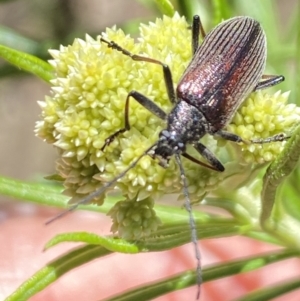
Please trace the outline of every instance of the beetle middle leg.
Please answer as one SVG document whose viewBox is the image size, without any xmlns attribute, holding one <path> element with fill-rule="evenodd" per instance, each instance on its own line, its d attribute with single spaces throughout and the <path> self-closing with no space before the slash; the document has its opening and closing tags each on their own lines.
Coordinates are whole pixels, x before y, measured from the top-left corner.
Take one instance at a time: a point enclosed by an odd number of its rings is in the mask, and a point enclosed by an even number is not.
<svg viewBox="0 0 300 301">
<path fill-rule="evenodd" d="M 242 139 L 240 136 L 230 132 L 222 130 L 220 130 L 213 135 L 218 136 L 226 140 L 232 141 L 238 143 L 242 143 L 240 142 L 247 144 L 255 143 L 256 144 L 261 144 L 275 142 L 281 142 L 286 140 L 290 138 L 290 136 L 287 136 L 282 133 L 270 137 L 247 140 Z"/>
<path fill-rule="evenodd" d="M 206 146 L 199 142 L 194 144 L 194 148 L 198 151 L 198 153 L 208 161 L 210 165 L 200 161 L 186 153 L 181 154 L 191 161 L 197 164 L 216 171 L 223 172 L 225 169 L 223 165 L 215 156 Z M 230 132 L 221 130 L 213 134 L 214 135 L 233 142 L 239 143 L 252 144 L 250 143 L 261 144 L 282 141 L 286 140 L 290 137 L 283 134 L 278 134 L 271 137 L 265 138 L 246 140 L 242 139 L 240 136 Z"/>
<path fill-rule="evenodd" d="M 238 143 L 242 142 L 246 144 L 254 143 L 257 144 L 269 143 L 274 142 L 278 142 L 286 140 L 290 137 L 283 134 L 278 134 L 271 137 L 255 139 L 247 140 L 242 139 L 241 137 L 235 134 L 222 130 L 218 131 L 214 135 L 221 137 L 224 139 Z M 254 91 L 255 91 L 273 86 L 274 86 L 284 81 L 284 76 L 280 75 L 263 75 L 262 77 L 262 81 L 258 83 L 254 89 Z"/>
</svg>

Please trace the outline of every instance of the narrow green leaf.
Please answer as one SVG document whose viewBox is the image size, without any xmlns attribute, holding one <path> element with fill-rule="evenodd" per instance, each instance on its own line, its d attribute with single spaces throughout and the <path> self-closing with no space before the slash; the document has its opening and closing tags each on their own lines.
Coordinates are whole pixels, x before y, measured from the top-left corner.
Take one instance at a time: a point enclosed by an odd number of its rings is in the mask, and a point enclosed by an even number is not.
<svg viewBox="0 0 300 301">
<path fill-rule="evenodd" d="M 111 252 L 100 246 L 89 245 L 75 249 L 53 261 L 40 270 L 18 288 L 13 294 L 8 297 L 5 301 L 23 301 L 27 300 L 66 273 L 74 268 L 100 257 L 110 254 Z M 265 266 L 269 264 L 289 258 L 299 256 L 300 254 L 298 250 L 284 250 L 284 251 L 265 254 L 258 256 L 250 257 L 224 264 L 219 264 L 203 269 L 203 282 L 211 281 L 220 278 L 254 270 Z M 149 300 L 169 292 L 185 288 L 195 284 L 196 275 L 196 271 L 188 271 L 170 278 L 145 286 L 139 288 L 109 299 L 109 300 L 122 301 L 128 300 L 132 301 L 137 300 Z"/>
<path fill-rule="evenodd" d="M 12 48 L 13 49 L 33 54 L 38 52 L 40 48 L 41 43 L 39 43 L 24 36 L 12 29 L 4 26 L 0 25 L 0 45 L 1 45 Z"/>
<path fill-rule="evenodd" d="M 176 11 L 181 15 L 186 17 L 189 22 L 192 21 L 193 18 L 195 14 L 199 14 L 201 18 L 201 19 L 203 23 L 204 14 L 206 17 L 207 13 L 207 7 L 206 9 L 207 4 L 202 2 L 201 4 L 199 1 L 187 1 L 177 0 L 175 3 Z"/>
<path fill-rule="evenodd" d="M 167 15 L 167 16 L 171 17 L 173 16 L 175 12 L 174 8 L 172 4 L 169 0 L 155 0 L 155 2 L 160 11 L 163 15 Z"/>
<path fill-rule="evenodd" d="M 35 183 L 17 180 L 8 177 L 0 176 L 0 194 L 14 198 L 23 201 L 28 201 L 36 203 L 36 204 L 52 206 L 65 209 L 68 208 L 68 197 L 62 194 L 63 189 L 61 185 L 54 185 L 42 183 Z M 77 209 L 83 209 L 92 211 L 103 212 L 108 212 L 112 205 L 109 203 L 100 207 L 96 205 L 92 204 L 81 206 Z M 116 198 L 108 198 L 112 201 Z"/>
<path fill-rule="evenodd" d="M 100 246 L 89 245 L 87 246 L 81 247 L 74 250 L 67 254 L 62 256 L 50 263 L 39 271 L 26 281 L 11 295 L 4 300 L 7 301 L 25 301 L 37 293 L 42 290 L 50 284 L 55 281 L 61 276 L 78 266 L 80 266 L 97 258 L 110 254 L 110 251 L 107 250 Z"/>
<path fill-rule="evenodd" d="M 295 72 L 294 77 L 295 75 L 294 83 L 295 81 L 295 87 L 296 91 L 295 92 L 296 98 L 299 104 L 300 98 L 300 19 L 298 14 L 296 17 L 296 26 L 293 27 L 297 29 L 297 33 L 296 39 L 297 39 L 295 55 Z"/>
<path fill-rule="evenodd" d="M 300 255 L 299 251 L 289 250 L 265 254 L 258 256 L 248 257 L 241 260 L 233 261 L 223 264 L 219 264 L 204 268 L 202 272 L 203 282 L 206 282 L 250 271 L 255 270 L 276 262 Z M 164 280 L 155 282 L 151 284 L 134 289 L 104 300 L 106 301 L 138 301 L 142 300 L 144 301 L 151 300 L 167 293 L 186 288 L 196 284 L 196 271 L 186 271 L 186 272 L 178 274 L 176 276 L 168 278 Z"/>
<path fill-rule="evenodd" d="M 61 185 L 51 185 L 43 183 L 35 183 L 17 180 L 8 177 L 0 176 L 0 194 L 24 201 L 30 201 L 39 204 L 53 206 L 66 209 L 69 208 L 68 203 L 68 197 L 62 194 L 63 189 Z M 182 208 L 157 204 L 155 206 L 156 212 L 164 223 L 172 222 L 184 222 L 188 225 L 188 217 L 186 211 Z M 120 196 L 108 196 L 103 204 L 100 207 L 94 204 L 84 205 L 80 205 L 78 209 L 107 213 L 118 200 L 120 200 Z M 195 210 L 193 213 L 200 226 L 209 222 L 217 224 L 220 223 L 225 223 L 224 219 L 220 218 L 212 217 L 206 213 L 200 212 Z M 231 222 L 228 220 L 227 225 Z"/>
<path fill-rule="evenodd" d="M 92 233 L 82 232 L 73 232 L 71 233 L 65 233 L 57 235 L 46 244 L 44 249 L 46 250 L 60 243 L 65 242 L 82 242 L 93 245 L 99 245 L 111 251 L 115 251 L 125 253 L 129 253 L 133 254 L 144 250 L 140 250 L 137 245 L 124 240 L 111 237 L 100 236 Z"/>
<path fill-rule="evenodd" d="M 276 192 L 278 187 L 286 178 L 293 170 L 296 166 L 299 159 L 300 153 L 300 125 L 298 125 L 293 131 L 291 138 L 287 142 L 283 151 L 273 163 L 269 166 L 263 179 L 263 187 L 261 196 L 262 200 L 262 204 L 261 223 L 264 226 L 271 213 L 273 208 L 276 196 Z"/>
<path fill-rule="evenodd" d="M 283 283 L 279 283 L 273 286 L 270 286 L 266 288 L 258 290 L 252 293 L 246 295 L 241 298 L 234 300 L 237 301 L 268 301 L 287 293 L 300 288 L 300 281 L 298 277 L 297 279 L 288 281 Z"/>
<path fill-rule="evenodd" d="M 233 15 L 230 9 L 230 4 L 221 0 L 213 0 L 212 3 L 213 9 L 212 9 L 214 17 L 212 18 L 214 19 L 213 22 L 215 26 L 224 20 L 225 20 L 229 18 Z"/>
<path fill-rule="evenodd" d="M 4 195 L 21 200 L 25 200 L 34 202 L 40 204 L 61 207 L 65 207 L 66 203 L 67 197 L 61 194 L 62 190 L 62 187 L 58 185 L 47 185 L 43 183 L 33 183 L 17 180 L 2 176 L 0 176 L 0 194 Z"/>
<path fill-rule="evenodd" d="M 96 245 L 100 245 L 112 251 L 124 253 L 134 253 L 150 251 L 162 251 L 174 248 L 190 242 L 191 240 L 190 228 L 189 224 L 175 223 L 174 224 L 164 225 L 152 236 L 140 241 L 130 241 L 110 237 L 100 236 L 94 233 L 80 232 L 63 233 L 58 235 L 53 238 L 46 244 L 45 249 L 52 247 L 60 243 L 69 242 L 81 242 Z M 197 227 L 197 235 L 203 239 L 237 235 L 241 232 L 241 228 L 233 224 L 219 223 L 220 224 L 210 223 L 212 224 L 207 224 Z"/>
<path fill-rule="evenodd" d="M 52 175 L 45 176 L 44 179 L 53 181 L 62 182 L 64 181 L 64 178 L 58 174 L 50 174 Z"/>
<path fill-rule="evenodd" d="M 13 49 L 2 45 L 0 45 L 0 56 L 7 61 L 12 64 L 19 68 L 31 73 L 48 82 L 53 78 L 53 70 L 51 65 L 35 56 L 19 51 Z"/>
</svg>

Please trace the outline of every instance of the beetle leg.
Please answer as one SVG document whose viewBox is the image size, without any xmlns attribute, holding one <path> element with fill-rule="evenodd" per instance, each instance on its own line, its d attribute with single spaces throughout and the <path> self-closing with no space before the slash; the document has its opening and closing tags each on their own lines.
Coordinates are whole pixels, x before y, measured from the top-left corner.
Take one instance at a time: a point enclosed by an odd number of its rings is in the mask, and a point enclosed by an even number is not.
<svg viewBox="0 0 300 301">
<path fill-rule="evenodd" d="M 123 48 L 113 41 L 109 41 L 105 39 L 102 37 L 100 37 L 100 40 L 108 45 L 108 47 L 116 50 L 131 58 L 135 61 L 141 61 L 153 63 L 162 66 L 163 70 L 164 79 L 169 100 L 173 104 L 177 103 L 176 102 L 176 96 L 173 83 L 172 74 L 170 69 L 169 66 L 158 60 L 157 60 L 147 57 L 141 55 L 133 54 L 127 50 Z"/>
<path fill-rule="evenodd" d="M 243 142 L 241 143 L 249 144 L 253 143 L 257 144 L 261 144 L 275 142 L 281 142 L 289 139 L 291 137 L 282 133 L 280 134 L 275 135 L 271 137 L 255 139 L 247 140 L 242 139 L 241 137 L 237 135 L 226 131 L 220 130 L 213 135 L 218 136 L 224 139 L 238 143 Z"/>
<path fill-rule="evenodd" d="M 245 142 L 241 137 L 237 135 L 227 131 L 221 130 L 217 131 L 219 132 L 214 133 L 214 136 L 218 136 L 226 140 L 232 141 L 237 143 L 244 142 Z"/>
<path fill-rule="evenodd" d="M 259 82 L 254 89 L 254 91 L 261 89 L 267 88 L 273 86 L 274 86 L 284 81 L 284 76 L 280 75 L 279 76 L 275 75 L 263 75 L 262 77 L 263 81 Z"/>
<path fill-rule="evenodd" d="M 291 137 L 286 135 L 282 133 L 270 137 L 258 139 L 251 139 L 250 142 L 251 143 L 259 144 L 275 142 L 281 142 L 289 139 Z"/>
<path fill-rule="evenodd" d="M 136 91 L 131 91 L 127 96 L 125 106 L 125 110 L 124 114 L 125 120 L 125 126 L 111 135 L 106 139 L 104 144 L 101 149 L 103 151 L 105 148 L 107 146 L 120 134 L 125 132 L 126 131 L 130 130 L 129 113 L 129 103 L 130 97 L 134 98 L 135 100 L 152 113 L 161 119 L 164 120 L 167 118 L 167 114 L 158 106 L 151 100 L 142 94 Z"/>
<path fill-rule="evenodd" d="M 196 52 L 198 48 L 199 44 L 199 34 L 201 34 L 202 39 L 204 39 L 206 35 L 200 17 L 197 15 L 196 14 L 193 18 L 192 31 L 192 54 L 193 56 Z"/>
<path fill-rule="evenodd" d="M 222 164 L 215 156 L 206 146 L 199 142 L 193 145 L 196 150 L 211 164 L 211 169 L 222 172 L 226 169 L 224 167 Z M 207 167 L 206 164 L 199 164 L 205 166 Z M 196 160 L 199 162 L 201 161 Z"/>
<path fill-rule="evenodd" d="M 205 163 L 195 158 L 187 153 L 182 153 L 181 155 L 188 159 L 194 163 L 195 163 L 206 168 L 207 168 L 211 169 L 215 171 L 219 171 L 219 170 L 215 168 L 215 167 Z"/>
</svg>

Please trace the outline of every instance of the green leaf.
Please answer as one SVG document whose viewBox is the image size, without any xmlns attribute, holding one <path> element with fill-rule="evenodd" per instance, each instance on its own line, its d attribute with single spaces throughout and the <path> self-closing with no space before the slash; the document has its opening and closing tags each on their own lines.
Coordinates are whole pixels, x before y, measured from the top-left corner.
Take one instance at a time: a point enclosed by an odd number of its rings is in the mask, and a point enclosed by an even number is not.
<svg viewBox="0 0 300 301">
<path fill-rule="evenodd" d="M 0 25 L 0 45 L 1 45 L 15 49 L 21 51 L 32 54 L 35 53 L 35 54 L 40 51 L 41 43 L 39 43 L 24 36 L 15 31 L 10 28 L 3 26 Z"/>
<path fill-rule="evenodd" d="M 247 257 L 242 260 L 232 261 L 225 264 L 218 264 L 202 269 L 203 283 L 210 281 L 230 276 L 241 273 L 247 272 L 261 268 L 275 262 L 287 259 L 292 257 L 299 256 L 299 251 L 286 251 L 264 254 L 259 256 Z M 134 289 L 108 299 L 104 301 L 137 301 L 144 300 L 142 301 L 152 300 L 157 297 L 171 292 L 189 287 L 196 284 L 196 271 L 188 271 L 166 279 L 162 281 L 158 281 L 151 284 Z"/>
<path fill-rule="evenodd" d="M 283 151 L 278 157 L 268 168 L 263 179 L 263 187 L 261 196 L 262 200 L 261 224 L 266 227 L 266 220 L 270 217 L 275 201 L 277 189 L 278 187 L 295 168 L 299 159 L 300 153 L 300 125 L 294 128 L 293 133 L 291 137 L 287 142 Z"/>
<path fill-rule="evenodd" d="M 81 247 L 74 250 L 67 254 L 60 257 L 46 266 L 40 270 L 26 281 L 11 295 L 4 300 L 7 301 L 23 301 L 27 300 L 34 295 L 45 288 L 51 283 L 57 280 L 58 278 L 76 267 L 100 257 L 110 254 L 110 251 L 107 250 L 100 246 L 89 245 L 87 246 Z"/>
<path fill-rule="evenodd" d="M 202 2 L 201 4 L 199 1 L 186 1 L 178 0 L 175 2 L 175 6 L 178 13 L 186 17 L 188 21 L 192 21 L 193 18 L 195 14 L 199 14 L 201 18 L 202 23 L 203 21 L 204 15 L 206 15 L 206 11 L 205 7 L 207 4 Z"/>
<path fill-rule="evenodd" d="M 62 194 L 63 188 L 61 185 L 54 185 L 42 183 L 34 183 L 12 179 L 8 177 L 0 176 L 0 194 L 4 195 L 24 201 L 30 201 L 39 204 L 52 206 L 68 209 L 68 197 Z M 175 221 L 178 223 L 186 222 L 185 223 L 188 228 L 188 216 L 186 211 L 181 208 L 156 204 L 155 207 L 156 212 L 164 223 L 170 223 Z M 214 223 L 220 229 L 215 229 L 221 233 L 222 228 L 218 225 L 226 223 L 229 226 L 233 221 L 222 218 L 212 217 L 206 213 L 194 211 L 193 213 L 197 221 L 197 225 L 205 225 L 208 223 Z M 85 205 L 81 205 L 77 208 L 91 211 L 95 211 L 103 213 L 107 213 L 116 202 L 120 200 L 120 196 L 108 196 L 103 204 L 100 206 L 93 204 Z"/>
<path fill-rule="evenodd" d="M 5 301 L 23 301 L 27 300 L 32 296 L 43 289 L 63 275 L 76 267 L 100 257 L 110 254 L 111 252 L 100 246 L 88 245 L 71 251 L 71 252 L 56 259 L 40 270 L 18 288 L 13 294 L 8 297 Z M 250 257 L 224 264 L 219 264 L 203 269 L 203 282 L 211 281 L 220 278 L 254 270 L 275 262 L 300 255 L 299 251 L 295 250 L 285 250 L 285 251 L 269 253 L 258 256 Z M 137 300 L 149 300 L 172 291 L 185 288 L 194 285 L 196 281 L 196 271 L 188 271 L 162 281 L 156 282 L 150 285 L 144 286 L 129 292 L 124 293 L 108 300 L 123 301 L 128 300 L 132 301 Z"/>
<path fill-rule="evenodd" d="M 65 233 L 57 235 L 46 244 L 44 249 L 46 250 L 62 242 L 82 242 L 87 243 L 93 245 L 99 245 L 111 251 L 116 251 L 124 253 L 129 253 L 133 254 L 144 250 L 140 250 L 137 245 L 134 244 L 121 239 L 117 239 L 110 237 L 100 236 L 92 233 L 82 232 L 74 232 L 72 233 Z"/>
<path fill-rule="evenodd" d="M 44 179 L 52 181 L 63 182 L 64 180 L 64 178 L 58 174 L 50 174 L 52 175 L 45 176 Z"/>
<path fill-rule="evenodd" d="M 300 100 L 300 19 L 298 14 L 297 13 L 295 20 L 296 18 L 296 23 L 294 26 L 295 29 L 297 29 L 297 39 L 295 55 L 295 63 L 294 61 L 295 67 L 295 78 L 294 83 L 295 81 L 295 87 L 296 91 L 295 91 L 297 102 L 298 100 L 298 104 Z"/>
<path fill-rule="evenodd" d="M 261 289 L 254 292 L 246 295 L 241 298 L 234 300 L 237 301 L 266 301 L 273 300 L 273 298 L 275 298 L 292 291 L 296 289 L 300 288 L 300 282 L 299 278 L 295 278 L 297 279 L 291 281 L 291 280 L 286 282 L 267 287 L 268 288 Z"/>
<path fill-rule="evenodd" d="M 7 61 L 15 66 L 28 72 L 32 73 L 47 82 L 49 82 L 53 77 L 53 69 L 51 65 L 35 56 L 1 45 L 0 46 L 0 56 Z"/>
<path fill-rule="evenodd" d="M 70 198 L 62 194 L 63 188 L 61 185 L 56 185 L 50 184 L 29 182 L 12 179 L 8 177 L 0 176 L 0 194 L 14 198 L 23 201 L 29 201 L 38 204 L 52 206 L 60 208 L 68 208 L 68 200 Z M 90 205 L 79 206 L 78 210 L 79 209 L 83 208 L 90 211 L 107 212 L 111 207 L 111 205 L 104 204 L 104 205 L 100 207 L 93 204 L 88 204 Z"/>
<path fill-rule="evenodd" d="M 212 9 L 214 16 L 214 25 L 216 25 L 229 18 L 233 15 L 232 11 L 230 9 L 230 4 L 221 0 L 214 0 L 212 1 L 213 9 Z"/>
<path fill-rule="evenodd" d="M 0 176 L 0 194 L 4 195 L 21 200 L 26 201 L 31 201 L 40 204 L 61 207 L 65 207 L 67 197 L 61 194 L 62 190 L 62 187 L 57 185 L 52 185 L 41 183 L 33 183 L 17 180 L 2 176 Z"/>
<path fill-rule="evenodd" d="M 164 225 L 152 236 L 140 241 L 130 241 L 110 237 L 100 236 L 94 233 L 80 232 L 63 233 L 56 236 L 46 244 L 45 249 L 52 247 L 60 243 L 67 242 L 80 242 L 103 246 L 109 250 L 124 253 L 134 253 L 150 251 L 162 251 L 174 248 L 190 242 L 191 240 L 190 226 L 186 223 L 175 223 Z M 220 223 L 213 222 L 205 224 L 205 227 L 201 226 L 197 227 L 197 235 L 202 239 L 220 237 L 236 235 L 241 232 L 241 228 L 231 223 Z"/>
<path fill-rule="evenodd" d="M 53 206 L 61 208 L 68 208 L 67 197 L 61 194 L 63 188 L 59 185 L 51 185 L 43 183 L 33 183 L 16 180 L 1 176 L 0 179 L 0 194 L 26 201 L 30 201 L 39 204 Z M 163 248 L 167 249 L 178 245 L 190 242 L 190 228 L 186 211 L 180 208 L 156 204 L 155 209 L 158 215 L 164 223 L 163 227 L 160 227 L 156 234 L 158 236 L 167 236 L 172 235 L 172 241 L 161 239 L 161 245 L 156 240 L 153 246 L 150 239 L 147 240 L 148 242 L 147 248 L 157 248 L 161 250 Z M 221 237 L 242 234 L 250 237 L 254 237 L 264 241 L 280 244 L 280 240 L 279 242 L 266 233 L 252 231 L 247 225 L 237 225 L 236 221 L 232 219 L 215 217 L 201 212 L 194 211 L 193 213 L 197 222 L 197 235 L 202 239 L 216 237 Z M 104 213 L 107 213 L 111 208 L 119 199 L 119 197 L 107 197 L 103 205 L 99 206 L 92 204 L 86 205 L 82 205 L 77 209 L 82 209 Z M 52 243 L 49 242 L 49 247 L 64 241 L 64 238 L 54 238 Z M 65 235 L 65 241 L 73 240 Z M 85 242 L 88 238 L 84 238 L 81 242 Z M 167 246 L 162 246 L 164 243 Z"/>
<path fill-rule="evenodd" d="M 167 15 L 167 16 L 171 17 L 173 16 L 175 12 L 174 8 L 172 4 L 169 0 L 155 0 L 155 2 L 160 11 L 163 15 Z"/>
</svg>

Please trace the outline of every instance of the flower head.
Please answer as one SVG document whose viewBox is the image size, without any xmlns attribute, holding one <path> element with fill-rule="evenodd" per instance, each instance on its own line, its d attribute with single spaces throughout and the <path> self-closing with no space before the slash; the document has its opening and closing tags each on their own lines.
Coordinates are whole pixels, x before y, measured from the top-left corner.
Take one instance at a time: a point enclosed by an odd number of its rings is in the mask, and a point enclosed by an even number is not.
<svg viewBox="0 0 300 301">
<path fill-rule="evenodd" d="M 300 108 L 293 104 L 287 104 L 289 92 L 282 93 L 279 91 L 274 94 L 270 94 L 264 90 L 262 90 L 251 94 L 244 102 L 237 112 L 228 128 L 230 131 L 240 136 L 245 140 L 262 139 L 274 136 L 286 132 L 293 127 L 293 125 L 300 121 Z M 274 160 L 283 149 L 285 143 L 266 143 L 262 144 L 243 144 L 242 146 L 243 158 L 248 162 L 254 162 L 260 164 Z"/>
<path fill-rule="evenodd" d="M 171 108 L 163 78 L 161 66 L 147 62 L 136 61 L 103 43 L 99 37 L 94 39 L 87 35 L 85 40 L 75 39 L 73 44 L 50 52 L 53 58 L 50 62 L 55 69 L 56 78 L 52 80 L 51 95 L 39 102 L 42 112 L 42 120 L 36 123 L 36 134 L 59 149 L 60 157 L 57 166 L 58 173 L 64 179 L 65 193 L 72 196 L 71 202 L 75 202 L 117 176 L 134 160 L 158 139 L 158 134 L 166 126 L 163 122 L 134 100 L 130 100 L 129 117 L 131 129 L 118 137 L 103 151 L 101 149 L 108 137 L 124 126 L 124 112 L 125 100 L 130 90 L 136 90 L 150 98 L 167 113 Z M 175 14 L 173 18 L 165 17 L 147 25 L 140 25 L 140 36 L 137 42 L 117 28 L 107 29 L 102 36 L 107 40 L 114 41 L 131 53 L 139 54 L 159 60 L 170 66 L 175 86 L 191 59 L 191 35 L 186 19 Z M 284 130 L 292 124 L 295 119 L 299 120 L 299 111 L 295 111 L 291 121 L 288 114 L 292 108 L 284 105 L 288 95 L 278 93 L 274 95 L 258 92 L 249 97 L 241 108 L 230 126 L 231 130 L 244 138 L 265 137 L 273 133 Z M 182 184 L 175 161 L 171 160 L 168 169 L 163 169 L 155 160 L 145 155 L 136 166 L 117 182 L 116 186 L 128 200 L 135 200 L 155 199 L 164 194 L 182 193 Z M 189 189 L 192 199 L 199 200 L 208 192 L 216 188 L 223 179 L 238 171 L 237 167 L 220 174 L 204 168 L 183 158 L 184 167 L 189 185 Z M 253 145 L 241 148 L 246 152 L 245 162 L 258 163 L 272 160 L 278 151 L 278 145 L 270 146 Z M 225 165 L 234 163 L 239 166 L 234 153 L 223 144 L 211 137 L 204 137 L 203 142 Z M 191 148 L 189 152 L 200 159 L 198 154 Z M 101 204 L 105 198 L 102 194 L 97 200 Z M 290 119 L 282 124 L 282 118 Z"/>
</svg>

